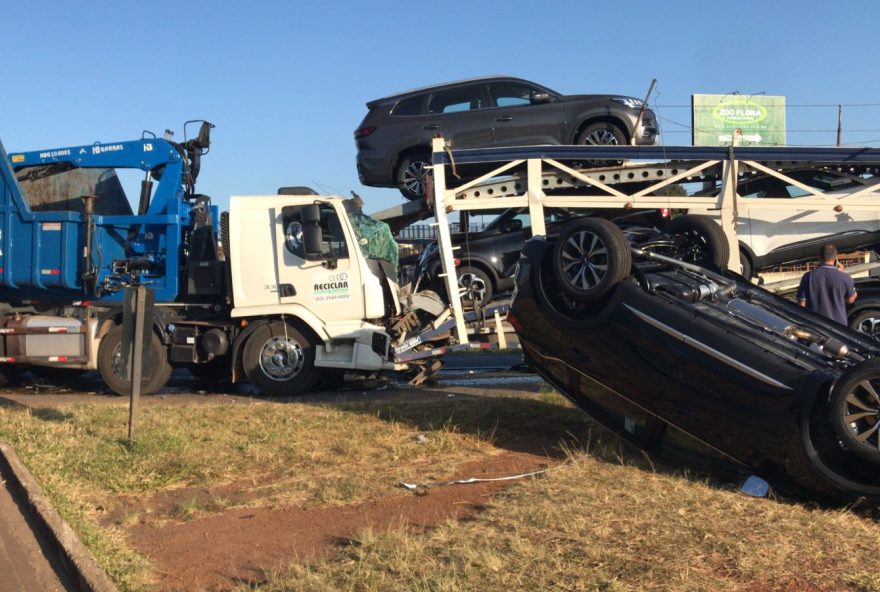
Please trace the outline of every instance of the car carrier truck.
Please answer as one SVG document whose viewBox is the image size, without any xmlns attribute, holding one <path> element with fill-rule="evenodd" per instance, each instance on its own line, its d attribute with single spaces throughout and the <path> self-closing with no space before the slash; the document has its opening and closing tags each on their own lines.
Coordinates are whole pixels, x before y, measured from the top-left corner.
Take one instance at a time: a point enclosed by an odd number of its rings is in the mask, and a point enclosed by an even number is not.
<svg viewBox="0 0 880 592">
<path fill-rule="evenodd" d="M 387 225 L 361 213 L 356 200 L 318 195 L 295 188 L 278 195 L 231 197 L 229 212 L 218 216 L 218 208 L 194 189 L 202 157 L 209 149 L 211 124 L 202 121 L 197 136 L 179 143 L 145 134 L 140 140 L 103 143 L 8 154 L 0 144 L 0 174 L 2 185 L 0 232 L 0 382 L 7 382 L 23 371 L 59 376 L 98 369 L 111 390 L 126 395 L 132 388 L 122 358 L 122 298 L 124 287 L 141 284 L 154 290 L 155 300 L 148 368 L 141 389 L 148 394 L 163 387 L 175 367 L 184 367 L 203 379 L 246 378 L 267 395 L 290 396 L 310 389 L 324 370 L 409 371 L 420 381 L 440 366 L 437 357 L 451 347 L 467 347 L 450 337 L 455 315 L 434 293 L 401 291 L 396 281 L 397 246 Z M 116 171 L 127 168 L 143 173 L 136 212 L 132 210 Z M 462 313 L 472 322 L 482 316 L 480 309 Z"/>
</svg>

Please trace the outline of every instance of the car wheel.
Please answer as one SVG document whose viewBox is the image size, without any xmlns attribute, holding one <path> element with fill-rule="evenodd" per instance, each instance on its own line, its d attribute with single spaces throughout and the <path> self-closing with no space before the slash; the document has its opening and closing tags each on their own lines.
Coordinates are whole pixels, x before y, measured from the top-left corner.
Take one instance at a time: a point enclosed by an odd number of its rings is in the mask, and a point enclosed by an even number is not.
<svg viewBox="0 0 880 592">
<path fill-rule="evenodd" d="M 309 340 L 302 332 L 292 325 L 283 321 L 273 321 L 257 329 L 245 342 L 242 358 L 245 373 L 249 381 L 263 393 L 275 397 L 295 396 L 307 391 L 315 384 L 320 376 L 320 370 L 314 366 L 315 354 L 314 348 L 316 344 Z"/>
<path fill-rule="evenodd" d="M 880 464 L 880 360 L 871 360 L 849 370 L 844 374 L 832 390 L 831 403 L 832 426 L 843 445 L 855 455 L 871 463 Z"/>
<path fill-rule="evenodd" d="M 754 268 L 748 255 L 744 250 L 740 249 L 741 274 L 746 280 L 750 281 L 754 275 Z"/>
<path fill-rule="evenodd" d="M 703 266 L 710 266 L 720 269 L 726 268 L 729 261 L 729 247 L 725 234 L 719 225 L 708 218 L 692 215 L 682 215 L 671 220 L 666 229 L 668 233 L 676 235 L 681 238 L 676 250 L 676 258 L 688 262 Z"/>
<path fill-rule="evenodd" d="M 612 145 L 626 145 L 627 141 L 626 134 L 615 124 L 608 122 L 597 122 L 586 127 L 578 136 L 576 140 L 576 144 L 605 146 Z"/>
<path fill-rule="evenodd" d="M 486 272 L 479 268 L 470 266 L 465 266 L 457 269 L 458 285 L 462 300 L 470 300 L 483 306 L 489 303 L 493 296 L 493 286 L 490 278 Z"/>
<path fill-rule="evenodd" d="M 98 368 L 104 381 L 111 390 L 121 395 L 130 395 L 132 384 L 123 371 L 124 367 L 121 344 L 122 340 L 123 327 L 120 325 L 111 330 L 101 341 L 98 352 Z M 154 393 L 161 389 L 167 382 L 173 370 L 167 359 L 166 350 L 159 337 L 151 330 L 150 353 L 150 366 L 149 371 L 143 374 L 141 384 L 141 394 L 146 395 Z"/>
<path fill-rule="evenodd" d="M 565 226 L 560 232 L 553 251 L 553 271 L 557 281 L 566 293 L 582 302 L 590 302 L 598 300 L 631 272 L 631 253 L 625 237 L 621 230 L 608 220 L 595 218 L 578 220 Z"/>
<path fill-rule="evenodd" d="M 402 195 L 408 200 L 416 200 L 425 197 L 427 178 L 432 161 L 431 154 L 427 152 L 416 152 L 402 158 L 398 167 L 396 175 L 397 185 Z"/>
<path fill-rule="evenodd" d="M 874 339 L 880 340 L 880 310 L 874 309 L 868 309 L 860 312 L 852 316 L 849 321 L 849 327 Z"/>
</svg>

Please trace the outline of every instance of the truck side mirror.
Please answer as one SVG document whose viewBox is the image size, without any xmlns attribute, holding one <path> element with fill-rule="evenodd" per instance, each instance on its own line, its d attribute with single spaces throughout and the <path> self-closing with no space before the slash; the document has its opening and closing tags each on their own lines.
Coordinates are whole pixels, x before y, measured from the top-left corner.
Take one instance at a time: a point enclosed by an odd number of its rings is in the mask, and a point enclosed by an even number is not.
<svg viewBox="0 0 880 592">
<path fill-rule="evenodd" d="M 316 204 L 308 204 L 310 205 L 303 206 L 301 216 L 302 222 L 305 224 L 318 224 L 321 219 L 320 205 Z"/>
<path fill-rule="evenodd" d="M 303 247 L 307 258 L 320 258 L 322 253 L 323 239 L 323 233 L 320 224 L 321 217 L 320 206 L 317 204 L 310 204 L 303 207 L 301 211 L 301 217 L 303 225 Z"/>
<path fill-rule="evenodd" d="M 305 223 L 303 226 L 303 247 L 306 257 L 310 259 L 320 258 L 322 254 L 323 238 L 323 233 L 320 225 L 313 223 Z"/>
</svg>

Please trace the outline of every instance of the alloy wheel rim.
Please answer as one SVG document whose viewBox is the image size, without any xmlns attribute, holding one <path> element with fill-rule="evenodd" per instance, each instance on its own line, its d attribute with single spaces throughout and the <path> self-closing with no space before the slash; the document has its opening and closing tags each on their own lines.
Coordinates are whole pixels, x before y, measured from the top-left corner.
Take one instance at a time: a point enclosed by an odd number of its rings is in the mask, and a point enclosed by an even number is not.
<svg viewBox="0 0 880 592">
<path fill-rule="evenodd" d="M 880 318 L 870 317 L 859 322 L 856 328 L 857 331 L 866 335 L 876 338 L 880 335 Z"/>
<path fill-rule="evenodd" d="M 265 376 L 276 381 L 285 381 L 295 376 L 302 370 L 304 363 L 304 353 L 302 347 L 296 340 L 283 336 L 277 336 L 269 339 L 265 342 L 260 351 L 259 360 L 260 367 Z"/>
<path fill-rule="evenodd" d="M 587 231 L 579 231 L 567 239 L 561 253 L 562 259 L 562 270 L 564 278 L 574 287 L 581 290 L 592 290 L 603 281 L 608 271 L 608 248 L 597 234 Z"/>
<path fill-rule="evenodd" d="M 587 135 L 585 140 L 585 144 L 594 145 L 617 145 L 618 143 L 617 139 L 613 133 L 608 130 L 600 129 L 601 130 L 596 130 Z"/>
<path fill-rule="evenodd" d="M 465 298 L 471 300 L 478 302 L 483 302 L 485 298 L 487 290 L 487 286 L 483 280 L 475 274 L 471 273 L 466 273 L 459 276 L 458 283 L 460 291 Z"/>
<path fill-rule="evenodd" d="M 867 379 L 856 384 L 844 400 L 844 421 L 855 439 L 867 447 L 880 452 L 880 411 L 880 395 L 871 380 Z"/>
<path fill-rule="evenodd" d="M 402 179 L 402 183 L 405 189 L 413 194 L 421 196 L 425 194 L 425 188 L 427 172 L 427 164 L 423 161 L 410 161 L 404 169 Z"/>
<path fill-rule="evenodd" d="M 708 245 L 704 237 L 698 231 L 692 230 L 687 232 L 683 233 L 684 244 L 681 253 L 682 260 L 693 263 L 701 264 L 707 262 Z"/>
</svg>

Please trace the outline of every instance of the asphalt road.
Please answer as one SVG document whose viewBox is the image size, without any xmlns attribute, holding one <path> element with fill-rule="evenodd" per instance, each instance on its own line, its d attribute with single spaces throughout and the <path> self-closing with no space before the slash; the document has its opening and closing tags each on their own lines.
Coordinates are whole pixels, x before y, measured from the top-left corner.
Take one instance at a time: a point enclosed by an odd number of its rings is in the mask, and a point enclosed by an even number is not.
<svg viewBox="0 0 880 592">
<path fill-rule="evenodd" d="M 40 541 L 23 509 L 10 489 L 8 476 L 0 469 L 0 592 L 64 592 L 77 590 L 66 575 L 55 567 L 47 556 L 46 548 Z"/>
</svg>

